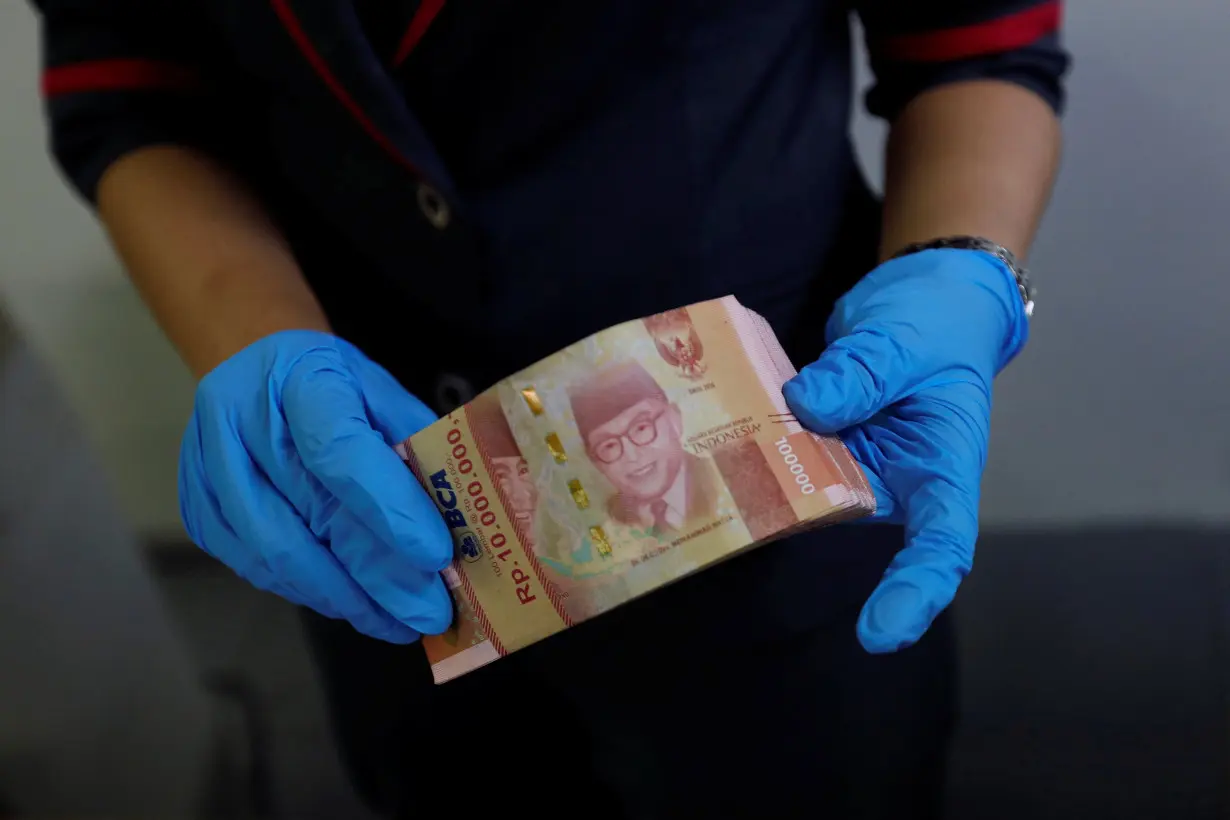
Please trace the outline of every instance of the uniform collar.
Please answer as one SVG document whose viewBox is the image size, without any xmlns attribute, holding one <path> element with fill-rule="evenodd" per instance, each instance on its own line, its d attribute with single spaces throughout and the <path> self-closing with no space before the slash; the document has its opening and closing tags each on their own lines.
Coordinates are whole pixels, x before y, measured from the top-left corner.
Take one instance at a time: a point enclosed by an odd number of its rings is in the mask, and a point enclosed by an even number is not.
<svg viewBox="0 0 1230 820">
<path fill-rule="evenodd" d="M 449 199 L 455 199 L 455 190 L 440 158 L 421 124 L 409 109 L 391 73 L 372 49 L 349 0 L 268 0 L 281 25 L 318 81 L 340 106 L 347 118 L 381 148 L 390 160 L 439 190 Z"/>
</svg>

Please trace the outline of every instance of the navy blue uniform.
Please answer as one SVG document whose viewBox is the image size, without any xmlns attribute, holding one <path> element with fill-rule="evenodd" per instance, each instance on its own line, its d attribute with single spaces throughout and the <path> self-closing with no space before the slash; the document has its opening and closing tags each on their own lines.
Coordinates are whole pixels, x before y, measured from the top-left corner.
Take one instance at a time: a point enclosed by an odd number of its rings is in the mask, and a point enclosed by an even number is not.
<svg viewBox="0 0 1230 820">
<path fill-rule="evenodd" d="M 875 263 L 879 209 L 857 170 L 848 129 L 852 104 L 851 11 L 863 22 L 876 79 L 867 106 L 889 120 L 925 89 L 964 79 L 997 78 L 1030 88 L 1058 109 L 1066 57 L 1058 44 L 1058 0 L 762 0 L 758 2 L 380 0 L 38 0 L 44 23 L 47 97 L 54 153 L 75 189 L 92 202 L 101 173 L 123 153 L 153 144 L 185 144 L 214 155 L 244 176 L 277 220 L 337 330 L 395 373 L 411 391 L 443 412 L 512 370 L 615 322 L 730 292 L 769 320 L 799 365 L 817 357 L 831 303 Z M 436 782 L 472 784 L 468 804 L 642 817 L 740 815 L 933 816 L 951 707 L 951 636 L 944 616 L 918 646 L 892 656 L 868 657 L 854 642 L 853 617 L 902 538 L 896 528 L 854 527 L 795 538 L 756 552 L 436 690 L 429 686 L 420 650 L 370 642 L 343 625 L 310 620 L 349 763 L 364 794 L 390 813 L 429 809 Z"/>
</svg>

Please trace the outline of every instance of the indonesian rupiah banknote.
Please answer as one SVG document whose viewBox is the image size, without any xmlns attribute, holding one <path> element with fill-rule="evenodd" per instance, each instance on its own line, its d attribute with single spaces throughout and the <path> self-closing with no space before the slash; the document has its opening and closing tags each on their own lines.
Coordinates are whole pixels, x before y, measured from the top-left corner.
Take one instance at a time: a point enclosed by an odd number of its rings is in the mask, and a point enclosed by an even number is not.
<svg viewBox="0 0 1230 820">
<path fill-rule="evenodd" d="M 720 561 L 799 530 L 860 516 L 874 509 L 874 498 L 860 469 L 839 440 L 805 432 L 783 402 L 781 387 L 795 372 L 768 324 L 729 296 L 615 326 L 568 347 L 498 383 L 472 401 L 403 442 L 397 449 L 436 503 L 455 538 L 455 560 L 443 573 L 456 605 L 454 624 L 445 634 L 423 638 L 436 682 L 443 682 Z"/>
</svg>

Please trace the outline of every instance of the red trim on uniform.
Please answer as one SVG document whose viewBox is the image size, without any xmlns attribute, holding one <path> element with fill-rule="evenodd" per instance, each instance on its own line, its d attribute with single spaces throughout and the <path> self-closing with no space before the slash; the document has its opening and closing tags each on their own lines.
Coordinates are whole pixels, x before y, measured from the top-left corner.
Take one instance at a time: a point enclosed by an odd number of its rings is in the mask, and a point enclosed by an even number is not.
<svg viewBox="0 0 1230 820">
<path fill-rule="evenodd" d="M 44 96 L 51 97 L 68 94 L 103 91 L 118 91 L 142 89 L 188 89 L 200 86 L 200 75 L 192 68 L 178 63 L 141 59 L 109 59 L 56 66 L 46 69 L 41 79 L 41 89 Z"/>
<path fill-rule="evenodd" d="M 421 0 L 419 5 L 400 43 L 393 61 L 394 67 L 399 66 L 406 60 L 422 38 L 444 5 L 447 0 Z"/>
<path fill-rule="evenodd" d="M 1024 10 L 987 22 L 929 32 L 888 37 L 871 44 L 871 49 L 878 57 L 907 62 L 945 62 L 1005 52 L 1029 45 L 1042 37 L 1058 30 L 1061 22 L 1062 0 L 1049 0 Z"/>
<path fill-rule="evenodd" d="M 327 87 L 369 136 L 396 161 L 417 175 L 421 175 L 418 169 L 379 128 L 367 115 L 332 72 L 327 62 L 323 59 L 302 27 L 289 4 L 289 0 L 270 0 L 272 7 L 288 34 Z"/>
</svg>

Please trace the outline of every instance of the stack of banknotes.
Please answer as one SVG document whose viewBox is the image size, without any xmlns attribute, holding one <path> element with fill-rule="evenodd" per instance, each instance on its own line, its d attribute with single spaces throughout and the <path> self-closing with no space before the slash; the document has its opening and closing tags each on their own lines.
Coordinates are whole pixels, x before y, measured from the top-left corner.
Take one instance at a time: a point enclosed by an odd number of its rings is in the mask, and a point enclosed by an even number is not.
<svg viewBox="0 0 1230 820">
<path fill-rule="evenodd" d="M 445 634 L 422 639 L 439 684 L 716 563 L 797 531 L 862 516 L 874 509 L 874 497 L 858 465 L 839 440 L 805 431 L 783 403 L 782 385 L 796 373 L 766 321 L 728 296 L 611 327 L 564 349 L 502 381 L 398 446 L 398 452 L 436 503 L 455 539 L 455 560 L 443 573 L 456 605 L 455 621 Z"/>
</svg>

